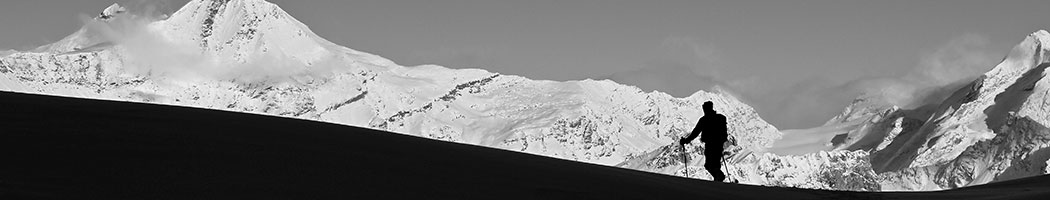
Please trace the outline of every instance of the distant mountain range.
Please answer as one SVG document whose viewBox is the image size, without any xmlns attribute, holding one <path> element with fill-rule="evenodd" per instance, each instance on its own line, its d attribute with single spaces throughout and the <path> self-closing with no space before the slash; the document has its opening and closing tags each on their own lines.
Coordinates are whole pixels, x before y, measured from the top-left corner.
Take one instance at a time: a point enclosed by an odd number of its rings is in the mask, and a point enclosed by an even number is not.
<svg viewBox="0 0 1050 200">
<path fill-rule="evenodd" d="M 701 114 L 700 105 L 705 101 L 715 101 L 715 109 L 729 118 L 729 132 L 736 141 L 727 149 L 731 154 L 728 167 L 731 178 L 750 184 L 848 190 L 926 190 L 952 188 L 1047 173 L 1048 108 L 1046 81 L 1042 80 L 1050 36 L 1045 30 L 1033 33 L 1014 49 L 1001 64 L 942 103 L 914 109 L 903 109 L 869 98 L 858 99 L 844 113 L 828 122 L 829 126 L 849 124 L 836 142 L 827 141 L 833 151 L 782 157 L 767 151 L 783 134 L 761 118 L 755 110 L 717 87 L 679 99 L 661 92 L 644 92 L 636 87 L 605 80 L 555 81 L 536 80 L 477 69 L 452 69 L 431 65 L 405 67 L 384 58 L 337 45 L 321 38 L 276 5 L 262 0 L 193 0 L 169 16 L 154 17 L 112 5 L 78 31 L 57 42 L 33 50 L 0 54 L 0 90 L 19 92 L 187 106 L 309 119 L 389 131 L 439 140 L 486 146 L 572 160 L 696 178 L 710 178 L 702 168 L 701 146 L 689 146 L 690 170 L 685 170 L 672 143 L 692 129 Z"/>
<path fill-rule="evenodd" d="M 477 146 L 439 141 L 378 130 L 308 120 L 175 106 L 0 92 L 0 105 L 7 106 L 0 118 L 0 150 L 4 151 L 4 165 L 0 165 L 0 199 L 299 199 L 303 198 L 340 199 L 675 199 L 683 198 L 724 199 L 945 199 L 964 197 L 968 199 L 1038 199 L 1050 194 L 1050 175 L 936 192 L 851 192 L 720 183 L 585 163 Z"/>
</svg>

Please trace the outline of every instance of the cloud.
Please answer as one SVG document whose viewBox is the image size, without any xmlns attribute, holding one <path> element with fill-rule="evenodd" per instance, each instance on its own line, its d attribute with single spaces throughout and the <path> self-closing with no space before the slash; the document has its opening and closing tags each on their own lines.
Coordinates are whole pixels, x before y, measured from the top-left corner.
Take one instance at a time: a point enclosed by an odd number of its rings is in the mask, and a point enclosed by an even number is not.
<svg viewBox="0 0 1050 200">
<path fill-rule="evenodd" d="M 129 2 L 125 8 L 126 12 L 115 15 L 106 20 L 96 19 L 97 14 L 89 15 L 83 13 L 80 17 L 84 25 L 85 37 L 93 41 L 89 48 L 97 46 L 114 46 L 122 50 L 126 62 L 125 69 L 132 73 L 147 74 L 178 74 L 198 69 L 205 69 L 203 60 L 207 60 L 194 45 L 170 41 L 157 31 L 151 29 L 150 24 L 157 21 L 168 17 L 157 9 L 165 4 L 161 1 L 151 1 L 139 0 Z"/>
<path fill-rule="evenodd" d="M 995 56 L 988 49 L 988 40 L 983 36 L 975 34 L 964 34 L 953 38 L 933 50 L 920 53 L 918 63 L 908 71 L 881 73 L 879 74 L 894 74 L 898 76 L 872 77 L 863 77 L 852 80 L 836 82 L 820 75 L 808 78 L 794 84 L 780 85 L 766 81 L 761 77 L 751 77 L 725 81 L 725 86 L 742 97 L 744 101 L 758 110 L 763 118 L 775 124 L 781 129 L 806 128 L 820 125 L 839 113 L 854 99 L 863 94 L 872 95 L 887 103 L 905 108 L 913 108 L 932 103 L 938 103 L 964 84 L 992 68 L 995 63 Z M 812 74 L 821 74 L 819 71 Z"/>
<path fill-rule="evenodd" d="M 125 62 L 124 71 L 145 76 L 166 76 L 172 78 L 205 78 L 257 83 L 262 82 L 282 82 L 310 76 L 323 76 L 345 66 L 347 64 L 340 61 L 339 54 L 330 54 L 328 58 L 310 61 L 310 65 L 300 60 L 287 55 L 278 47 L 266 52 L 257 51 L 245 57 L 245 60 L 237 61 L 211 53 L 206 53 L 197 42 L 190 40 L 174 40 L 165 35 L 165 31 L 154 22 L 165 19 L 169 16 L 159 11 L 166 5 L 164 1 L 136 0 L 129 4 L 126 12 L 105 20 L 97 20 L 94 15 L 81 15 L 87 37 L 96 40 L 92 46 L 110 44 L 122 53 Z"/>
<path fill-rule="evenodd" d="M 837 82 L 822 76 L 813 76 L 796 83 L 786 85 L 769 82 L 760 77 L 753 77 L 727 82 L 726 87 L 738 94 L 743 98 L 742 100 L 756 109 L 764 119 L 776 125 L 781 129 L 790 128 L 802 128 L 816 126 L 828 120 L 832 116 L 841 112 L 846 105 L 860 94 L 850 82 Z"/>
<path fill-rule="evenodd" d="M 597 78 L 601 79 L 609 79 L 624 84 L 636 86 L 645 91 L 660 91 L 676 97 L 686 97 L 700 90 L 707 90 L 721 84 L 724 66 L 717 50 L 714 45 L 706 43 L 695 37 L 670 36 L 663 39 L 660 44 L 660 55 L 643 62 L 638 68 L 630 70 L 617 72 Z"/>
<path fill-rule="evenodd" d="M 695 73 L 693 67 L 688 65 L 672 62 L 654 62 L 647 63 L 645 68 L 614 73 L 610 75 L 597 78 L 613 80 L 618 83 L 636 86 L 645 91 L 651 91 L 655 90 L 669 94 L 676 97 L 686 97 L 700 90 L 707 90 L 719 84 L 718 80 L 711 76 Z"/>
<path fill-rule="evenodd" d="M 712 77 L 720 77 L 723 73 L 723 60 L 719 54 L 716 47 L 710 43 L 704 42 L 697 37 L 692 37 L 672 36 L 664 39 L 661 45 L 662 49 L 666 51 L 662 53 L 663 57 L 657 58 L 657 60 L 652 62 L 676 62 L 688 66 L 696 74 Z"/>
<path fill-rule="evenodd" d="M 943 85 L 951 83 L 961 79 L 971 78 L 976 75 L 983 73 L 990 69 L 996 60 L 994 55 L 985 50 L 988 45 L 988 39 L 984 36 L 973 34 L 967 34 L 951 40 L 946 44 L 935 51 L 923 55 L 921 63 L 912 74 L 915 81 L 925 81 L 931 85 Z"/>
<path fill-rule="evenodd" d="M 906 74 L 897 78 L 889 78 L 864 85 L 867 93 L 878 94 L 891 104 L 908 108 L 916 107 L 927 104 L 939 102 L 956 89 L 960 82 L 967 82 L 972 80 L 991 69 L 996 63 L 996 56 L 988 50 L 988 39 L 982 35 L 974 34 L 965 34 L 954 38 L 933 51 L 922 53 L 919 64 Z"/>
<path fill-rule="evenodd" d="M 727 89 L 757 110 L 763 118 L 783 129 L 806 128 L 820 125 L 839 113 L 853 100 L 863 94 L 872 95 L 890 104 L 910 108 L 941 101 L 965 83 L 987 71 L 996 63 L 995 55 L 988 50 L 988 38 L 977 34 L 963 34 L 946 41 L 941 45 L 928 51 L 921 52 L 915 66 L 906 71 L 881 72 L 876 74 L 893 74 L 894 76 L 865 76 L 852 80 L 837 80 L 825 77 L 818 70 L 811 73 L 815 75 L 790 84 L 771 81 L 776 78 L 755 76 L 737 77 L 727 77 L 726 72 L 732 61 L 724 59 L 715 46 L 694 37 L 667 37 L 661 42 L 662 55 L 650 60 L 638 69 L 614 73 L 605 77 L 623 84 L 634 85 L 646 91 L 659 90 L 677 97 L 687 96 L 701 89 L 706 90 L 716 85 Z M 883 68 L 887 70 L 900 68 Z"/>
</svg>

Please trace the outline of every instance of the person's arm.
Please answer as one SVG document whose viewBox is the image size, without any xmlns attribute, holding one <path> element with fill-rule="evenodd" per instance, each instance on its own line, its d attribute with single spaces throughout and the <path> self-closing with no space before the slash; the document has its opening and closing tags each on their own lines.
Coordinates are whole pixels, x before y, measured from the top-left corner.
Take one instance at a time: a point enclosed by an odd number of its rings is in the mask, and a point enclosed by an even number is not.
<svg viewBox="0 0 1050 200">
<path fill-rule="evenodd" d="M 701 121 L 702 123 L 702 120 L 698 120 L 697 124 L 692 131 L 687 137 L 681 139 L 680 142 L 682 144 L 688 143 L 690 142 L 698 136 L 699 136 L 702 131 L 701 126 L 702 126 Z M 700 140 L 703 141 L 703 139 Z"/>
</svg>

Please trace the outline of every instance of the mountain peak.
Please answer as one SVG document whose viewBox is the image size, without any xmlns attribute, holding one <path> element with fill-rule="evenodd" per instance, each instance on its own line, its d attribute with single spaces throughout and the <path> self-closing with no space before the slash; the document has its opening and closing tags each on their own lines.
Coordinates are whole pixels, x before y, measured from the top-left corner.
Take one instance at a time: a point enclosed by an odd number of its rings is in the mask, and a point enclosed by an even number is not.
<svg viewBox="0 0 1050 200">
<path fill-rule="evenodd" d="M 1038 38 L 1039 40 L 1044 41 L 1050 40 L 1050 32 L 1049 32 L 1046 30 L 1039 30 L 1029 35 L 1032 37 Z"/>
<path fill-rule="evenodd" d="M 1050 50 L 1050 33 L 1046 30 L 1039 30 L 1034 32 L 1027 36 L 1020 46 L 1028 46 L 1037 48 L 1036 51 L 1040 51 L 1039 47 L 1044 51 Z"/>
<path fill-rule="evenodd" d="M 243 37 L 250 38 L 255 35 L 263 22 L 282 22 L 282 25 L 305 26 L 293 19 L 284 11 L 274 4 L 260 0 L 196 0 L 188 3 L 173 14 L 167 21 L 173 28 L 185 30 L 186 36 L 197 41 L 202 48 L 217 48 L 224 40 L 233 37 Z M 295 30 L 299 33 L 303 30 Z"/>
<path fill-rule="evenodd" d="M 96 18 L 96 19 L 107 20 L 112 18 L 119 14 L 123 13 L 127 11 L 126 8 L 123 7 L 116 3 L 114 3 L 108 7 L 103 10 Z"/>
<path fill-rule="evenodd" d="M 211 55 L 219 65 L 265 62 L 256 59 L 284 60 L 284 67 L 301 68 L 309 68 L 316 63 L 320 63 L 344 53 L 369 58 L 373 57 L 332 43 L 316 35 L 304 24 L 295 19 L 277 5 L 263 0 L 195 0 L 188 3 L 168 18 L 152 25 L 168 39 L 182 45 L 194 46 L 207 55 Z"/>
</svg>

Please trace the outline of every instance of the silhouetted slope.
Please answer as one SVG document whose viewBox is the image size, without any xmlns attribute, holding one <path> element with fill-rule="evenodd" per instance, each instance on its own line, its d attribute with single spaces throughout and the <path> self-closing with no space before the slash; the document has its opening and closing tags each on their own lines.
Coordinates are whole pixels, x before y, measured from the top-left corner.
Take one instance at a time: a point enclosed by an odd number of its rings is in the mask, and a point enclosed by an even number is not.
<svg viewBox="0 0 1050 200">
<path fill-rule="evenodd" d="M 174 199 L 221 198 L 302 199 L 306 198 L 465 199 L 667 199 L 678 197 L 709 199 L 768 199 L 919 198 L 928 199 L 989 198 L 1045 196 L 1050 193 L 1050 178 L 1043 176 L 942 192 L 914 193 L 874 193 L 842 192 L 725 184 L 551 158 L 490 148 L 439 141 L 362 128 L 296 119 L 193 108 L 0 92 L 0 103 L 4 108 L 0 115 L 0 161 L 0 199 L 39 198 Z"/>
</svg>

